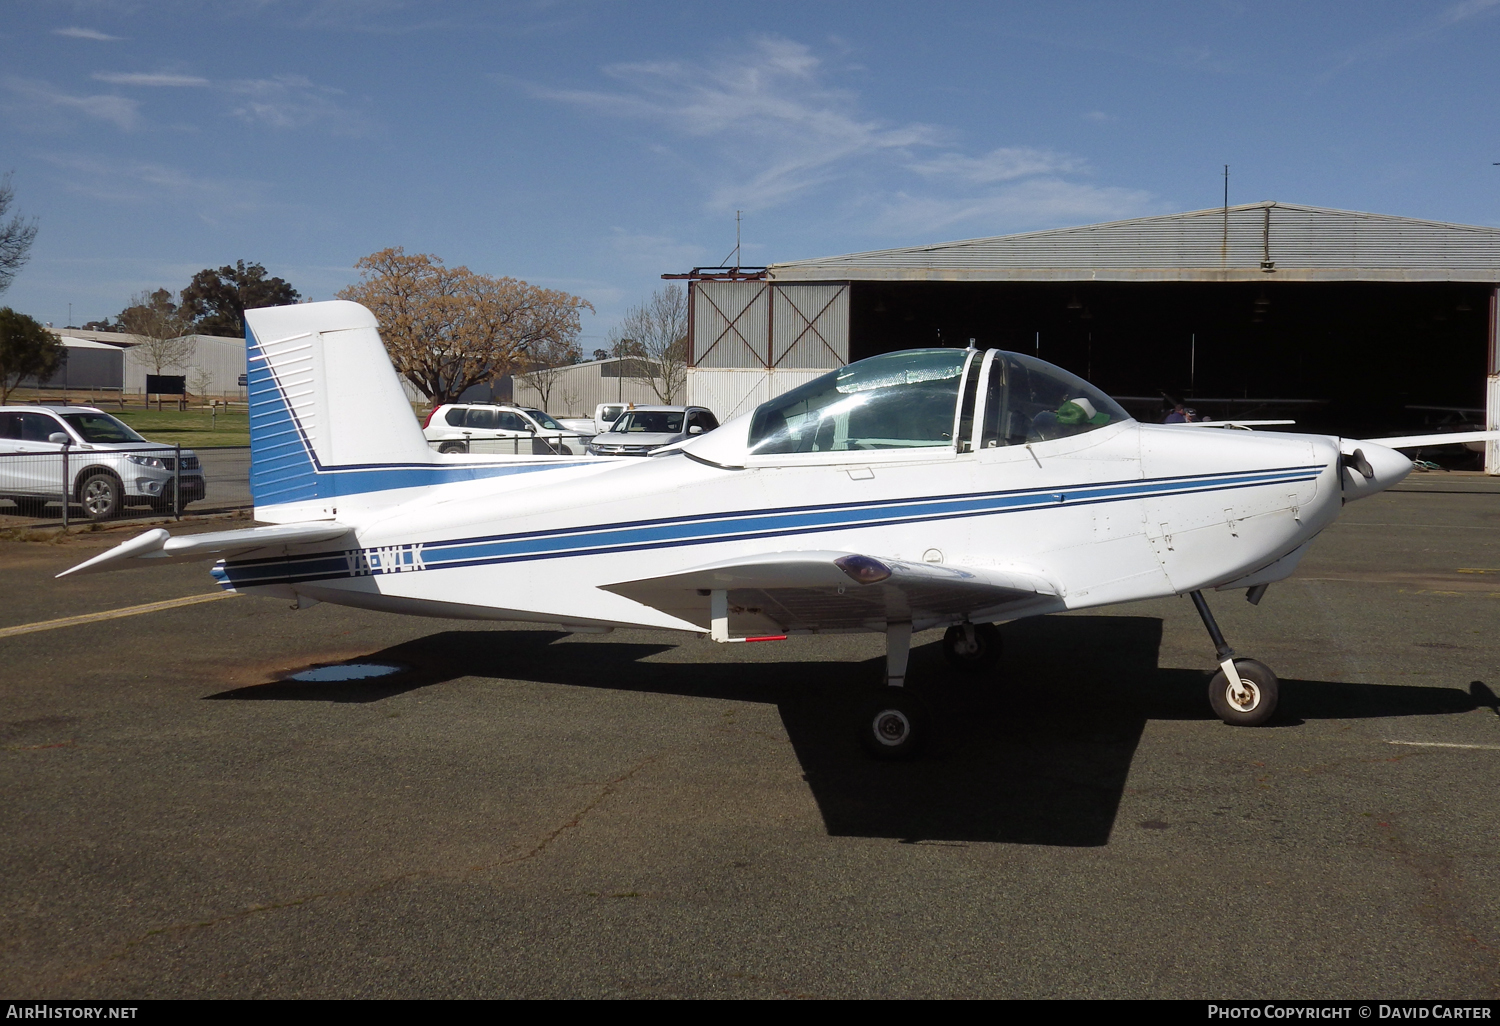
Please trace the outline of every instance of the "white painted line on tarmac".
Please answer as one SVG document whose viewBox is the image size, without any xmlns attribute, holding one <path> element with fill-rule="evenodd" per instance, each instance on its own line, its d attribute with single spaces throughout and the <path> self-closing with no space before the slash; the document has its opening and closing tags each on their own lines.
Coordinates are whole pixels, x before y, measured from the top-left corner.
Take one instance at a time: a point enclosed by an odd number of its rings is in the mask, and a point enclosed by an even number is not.
<svg viewBox="0 0 1500 1026">
<path fill-rule="evenodd" d="M 219 592 L 162 601 L 107 611 L 62 618 L 29 624 L 0 628 L 0 638 L 137 615 L 195 604 L 235 597 L 237 593 Z"/>
<path fill-rule="evenodd" d="M 1389 740 L 1385 743 L 1397 745 L 1462 749 L 1493 750 L 1500 751 L 1500 744 L 1472 744 L 1394 740 Z"/>
</svg>

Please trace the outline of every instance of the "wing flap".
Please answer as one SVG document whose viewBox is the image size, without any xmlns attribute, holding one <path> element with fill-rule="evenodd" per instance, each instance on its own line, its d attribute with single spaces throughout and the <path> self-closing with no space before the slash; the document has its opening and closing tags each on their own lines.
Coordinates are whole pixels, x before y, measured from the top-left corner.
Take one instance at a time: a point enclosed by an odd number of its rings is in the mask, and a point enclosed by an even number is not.
<svg viewBox="0 0 1500 1026">
<path fill-rule="evenodd" d="M 142 565 L 140 561 L 183 562 L 212 557 L 224 557 L 251 552 L 262 548 L 316 543 L 342 537 L 352 530 L 348 525 L 325 521 L 310 523 L 276 525 L 221 532 L 175 536 L 160 528 L 147 531 L 56 576 L 60 577 L 103 572 Z"/>
<path fill-rule="evenodd" d="M 1061 604 L 1062 588 L 1047 576 L 1027 569 L 976 567 L 911 562 L 836 551 L 798 551 L 769 553 L 710 564 L 669 575 L 607 585 L 603 588 L 709 630 L 711 619 L 710 596 L 715 589 L 728 592 L 731 631 L 744 633 L 879 629 L 891 621 L 927 625 L 972 617 L 1005 618 L 1006 610 Z M 852 559 L 867 571 L 863 581 L 839 565 Z"/>
</svg>

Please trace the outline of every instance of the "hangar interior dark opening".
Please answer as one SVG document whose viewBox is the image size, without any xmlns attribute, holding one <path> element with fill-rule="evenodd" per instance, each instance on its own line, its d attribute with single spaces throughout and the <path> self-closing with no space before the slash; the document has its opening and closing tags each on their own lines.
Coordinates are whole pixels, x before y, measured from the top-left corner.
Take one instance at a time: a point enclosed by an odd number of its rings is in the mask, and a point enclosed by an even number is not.
<svg viewBox="0 0 1500 1026">
<path fill-rule="evenodd" d="M 850 295 L 850 360 L 907 348 L 938 345 L 1009 349 L 1036 355 L 1085 377 L 1119 399 L 1139 420 L 1162 420 L 1164 395 L 1183 400 L 1211 418 L 1296 419 L 1298 429 L 1365 438 L 1467 424 L 1483 427 L 1492 286 L 1488 284 L 1422 283 L 1316 283 L 1298 282 L 1171 283 L 855 282 Z"/>
</svg>

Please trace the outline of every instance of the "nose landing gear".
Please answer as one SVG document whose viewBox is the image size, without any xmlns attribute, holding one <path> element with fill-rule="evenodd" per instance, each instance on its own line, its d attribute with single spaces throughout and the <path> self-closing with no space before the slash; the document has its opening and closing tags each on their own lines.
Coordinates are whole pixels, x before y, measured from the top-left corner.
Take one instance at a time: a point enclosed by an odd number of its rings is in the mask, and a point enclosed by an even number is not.
<svg viewBox="0 0 1500 1026">
<path fill-rule="evenodd" d="M 1262 663 L 1249 659 L 1235 659 L 1233 650 L 1226 642 L 1201 592 L 1194 590 L 1190 596 L 1215 646 L 1220 668 L 1209 683 L 1209 702 L 1215 713 L 1227 724 L 1239 726 L 1258 726 L 1268 721 L 1275 712 L 1279 696 L 1279 681 L 1275 674 Z"/>
</svg>

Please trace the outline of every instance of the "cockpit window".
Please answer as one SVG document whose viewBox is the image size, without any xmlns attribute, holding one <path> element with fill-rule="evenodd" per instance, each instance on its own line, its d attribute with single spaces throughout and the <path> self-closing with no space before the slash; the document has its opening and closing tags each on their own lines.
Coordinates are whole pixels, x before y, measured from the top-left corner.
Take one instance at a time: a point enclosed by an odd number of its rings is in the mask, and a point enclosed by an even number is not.
<svg viewBox="0 0 1500 1026">
<path fill-rule="evenodd" d="M 985 401 L 980 448 L 1030 443 L 1071 436 L 1130 419 L 1127 413 L 1113 400 L 1088 382 L 1055 366 L 1022 354 L 997 352 L 991 362 L 985 385 Z"/>
<path fill-rule="evenodd" d="M 931 349 L 893 353 L 862 360 L 826 375 L 761 405 L 753 414 L 749 436 L 752 455 L 951 446 L 961 377 L 969 351 L 952 349 Z"/>
</svg>

